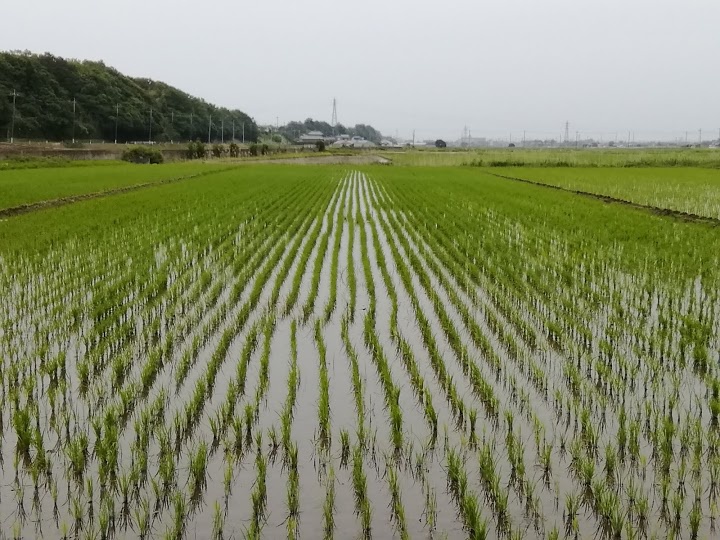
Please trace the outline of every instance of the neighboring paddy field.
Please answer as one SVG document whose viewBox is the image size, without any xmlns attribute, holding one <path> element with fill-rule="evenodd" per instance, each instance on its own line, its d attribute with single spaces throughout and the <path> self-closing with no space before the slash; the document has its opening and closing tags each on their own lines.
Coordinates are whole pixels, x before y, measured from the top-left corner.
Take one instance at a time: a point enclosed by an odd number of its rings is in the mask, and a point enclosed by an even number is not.
<svg viewBox="0 0 720 540">
<path fill-rule="evenodd" d="M 524 167 L 492 170 L 495 174 L 530 180 L 534 182 L 561 187 L 573 191 L 578 191 L 607 196 L 618 199 L 661 209 L 668 209 L 710 218 L 720 219 L 720 170 L 697 168 L 570 168 L 563 169 L 532 168 Z"/>
<path fill-rule="evenodd" d="M 162 182 L 196 175 L 221 168 L 223 164 L 193 163 L 177 163 L 140 167 L 130 164 L 121 163 L 112 165 L 33 169 L 24 169 L 0 171 L 0 212 L 9 208 L 62 198 L 124 188 L 151 183 Z"/>
<path fill-rule="evenodd" d="M 720 230 L 716 227 L 496 176 L 506 174 L 571 187 L 570 178 L 598 194 L 612 184 L 618 197 L 655 206 L 682 204 L 715 217 L 697 203 L 718 198 L 717 170 L 673 170 L 502 169 L 446 167 L 250 165 L 0 219 L 0 464 L 4 473 L 0 512 L 4 537 L 87 538 L 712 538 L 716 533 L 720 487 Z M 0 172 L 0 187 L 14 177 L 25 203 L 196 174 L 198 165 L 128 168 L 126 177 L 112 168 L 92 168 L 55 170 L 57 184 L 48 192 L 52 171 Z"/>
</svg>

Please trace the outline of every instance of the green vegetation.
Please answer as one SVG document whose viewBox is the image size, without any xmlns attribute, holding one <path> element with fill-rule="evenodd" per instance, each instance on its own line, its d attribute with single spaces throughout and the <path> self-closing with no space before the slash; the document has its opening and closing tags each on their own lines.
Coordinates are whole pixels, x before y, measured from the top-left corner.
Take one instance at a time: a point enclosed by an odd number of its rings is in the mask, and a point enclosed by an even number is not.
<svg viewBox="0 0 720 540">
<path fill-rule="evenodd" d="M 720 171 L 700 168 L 615 168 L 611 169 L 579 168 L 570 170 L 558 169 L 497 169 L 496 173 L 572 190 L 607 196 L 635 203 L 707 217 L 720 219 Z"/>
<path fill-rule="evenodd" d="M 564 169 L 445 167 L 295 167 L 281 164 L 214 167 L 187 163 L 152 167 L 125 165 L 1 172 L 0 178 L 17 178 L 19 200 L 35 201 L 153 182 L 146 187 L 0 219 L 0 453 L 8 487 L 0 515 L 15 537 L 189 537 L 201 528 L 214 538 L 381 536 L 499 538 L 712 538 L 720 494 L 720 291 L 720 239 L 715 226 L 498 176 L 502 171 L 565 182 Z M 695 190 L 716 177 L 714 170 L 577 168 L 577 181 L 627 190 L 638 201 L 658 197 L 668 205 L 700 203 Z M 687 191 L 660 189 L 673 180 Z M 170 182 L 193 171 L 213 173 Z"/>
<path fill-rule="evenodd" d="M 197 163 L 192 164 L 180 163 L 173 163 L 147 168 L 114 162 L 107 165 L 61 168 L 63 169 L 20 170 L 0 171 L 0 210 L 9 208 L 67 197 L 72 197 L 146 184 L 152 184 L 187 178 L 193 178 L 228 169 L 228 165 Z"/>
<path fill-rule="evenodd" d="M 162 152 L 157 149 L 143 146 L 134 146 L 124 151 L 122 155 L 121 160 L 137 164 L 161 164 L 164 160 Z"/>
<path fill-rule="evenodd" d="M 206 138 L 212 117 L 212 140 L 231 139 L 233 120 L 238 130 L 244 124 L 245 141 L 257 140 L 258 132 L 256 123 L 244 112 L 217 107 L 164 83 L 149 79 L 128 77 L 101 62 L 68 60 L 48 54 L 0 52 L 0 124 L 5 134 L 5 128 L 10 126 L 12 118 L 12 99 L 7 98 L 14 90 L 18 93 L 14 126 L 14 138 L 58 141 L 74 139 L 115 141 L 117 124 L 117 142 L 146 141 L 151 135 L 154 141 L 188 141 L 200 136 Z M 73 100 L 75 100 L 75 122 L 73 122 Z"/>
<path fill-rule="evenodd" d="M 412 150 L 384 152 L 383 155 L 398 165 L 425 166 L 452 166 L 463 165 L 483 167 L 539 167 L 554 168 L 579 167 L 697 167 L 720 168 L 720 152 L 716 149 L 675 148 L 671 149 L 624 149 L 620 148 L 576 149 L 535 149 L 511 148 L 500 149 L 491 148 L 472 150 L 457 149 L 439 150 Z"/>
<path fill-rule="evenodd" d="M 335 136 L 345 134 L 352 136 L 358 136 L 376 143 L 380 143 L 382 139 L 381 133 L 370 125 L 358 124 L 353 127 L 347 126 L 340 124 L 333 126 L 328 123 L 323 121 L 318 121 L 309 118 L 302 122 L 293 121 L 279 128 L 279 134 L 289 141 L 296 141 L 300 135 L 313 131 L 319 131 L 325 136 Z"/>
</svg>

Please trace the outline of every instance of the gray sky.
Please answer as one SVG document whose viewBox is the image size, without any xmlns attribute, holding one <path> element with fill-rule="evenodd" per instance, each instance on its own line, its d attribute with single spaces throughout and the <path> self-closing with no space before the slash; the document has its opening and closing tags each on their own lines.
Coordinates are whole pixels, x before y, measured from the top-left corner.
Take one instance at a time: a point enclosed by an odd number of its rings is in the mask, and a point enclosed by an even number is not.
<svg viewBox="0 0 720 540">
<path fill-rule="evenodd" d="M 494 1 L 356 0 L 214 0 L 210 1 L 166 0 L 21 0 L 2 0 L 0 50 L 25 49 L 76 58 L 101 60 L 127 74 L 162 80 L 219 105 L 243 109 L 262 124 L 314 118 L 330 121 L 333 97 L 337 97 L 339 121 L 345 124 L 369 123 L 389 135 L 409 137 L 416 128 L 418 138 L 458 138 L 466 124 L 474 136 L 510 137 L 560 137 L 567 119 L 572 133 L 625 139 L 631 129 L 637 139 L 685 137 L 696 140 L 701 127 L 705 138 L 717 138 L 720 125 L 720 3 L 716 0 L 498 0 Z"/>
</svg>

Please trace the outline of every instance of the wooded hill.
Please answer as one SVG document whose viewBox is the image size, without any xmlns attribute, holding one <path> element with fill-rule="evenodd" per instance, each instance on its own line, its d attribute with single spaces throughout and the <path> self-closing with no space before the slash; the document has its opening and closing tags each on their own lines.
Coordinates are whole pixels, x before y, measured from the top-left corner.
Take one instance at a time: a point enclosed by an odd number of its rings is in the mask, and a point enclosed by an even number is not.
<svg viewBox="0 0 720 540">
<path fill-rule="evenodd" d="M 25 52 L 0 52 L 0 138 L 9 137 L 13 120 L 13 92 L 17 92 L 14 122 L 14 138 L 19 139 L 33 139 L 57 141 L 80 140 L 115 140 L 117 118 L 117 142 L 136 141 L 186 141 L 198 138 L 207 142 L 209 124 L 212 116 L 211 138 L 218 141 L 222 138 L 221 127 L 224 123 L 224 140 L 231 140 L 234 119 L 236 139 L 242 138 L 243 123 L 246 141 L 257 141 L 258 129 L 255 121 L 242 111 L 217 107 L 167 84 L 149 79 L 128 77 L 101 62 L 68 60 L 48 54 L 37 55 Z"/>
<path fill-rule="evenodd" d="M 359 136 L 375 143 L 380 143 L 382 139 L 382 134 L 370 125 L 362 124 L 357 124 L 353 127 L 347 126 L 340 124 L 333 126 L 327 122 L 315 120 L 309 118 L 302 122 L 293 121 L 284 126 L 280 126 L 279 132 L 289 140 L 297 140 L 303 134 L 312 131 L 320 131 L 326 136 L 337 136 L 345 134 L 351 136 Z"/>
</svg>

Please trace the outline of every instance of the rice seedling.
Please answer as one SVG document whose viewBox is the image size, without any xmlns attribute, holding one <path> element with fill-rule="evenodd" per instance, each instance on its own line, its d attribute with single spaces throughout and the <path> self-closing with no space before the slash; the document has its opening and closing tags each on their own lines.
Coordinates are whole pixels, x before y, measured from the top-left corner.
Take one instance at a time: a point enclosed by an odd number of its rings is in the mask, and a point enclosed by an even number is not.
<svg viewBox="0 0 720 540">
<path fill-rule="evenodd" d="M 368 498 L 367 487 L 367 480 L 363 465 L 363 451 L 360 446 L 356 446 L 353 450 L 352 480 L 355 499 L 355 514 L 361 518 L 362 528 L 362 537 L 368 539 L 372 537 L 371 530 L 372 509 Z"/>
<path fill-rule="evenodd" d="M 193 507 L 198 504 L 207 485 L 208 448 L 205 441 L 201 441 L 195 451 L 191 456 L 189 464 L 189 478 L 190 500 Z"/>
<path fill-rule="evenodd" d="M 331 465 L 328 473 L 326 483 L 326 494 L 323 506 L 323 539 L 330 539 L 334 537 L 335 523 L 334 515 L 335 509 L 335 475 L 334 470 Z"/>
<path fill-rule="evenodd" d="M 331 444 L 330 431 L 330 418 L 329 383 L 326 356 L 326 350 L 322 334 L 321 320 L 317 319 L 315 325 L 315 343 L 318 350 L 319 360 L 320 392 L 320 397 L 318 403 L 318 419 L 319 423 L 318 432 L 318 442 L 321 449 L 325 451 L 329 450 Z"/>
<path fill-rule="evenodd" d="M 387 462 L 386 467 L 386 474 L 391 496 L 391 516 L 398 533 L 401 538 L 410 538 L 408 533 L 404 506 L 401 497 L 397 470 Z"/>
<path fill-rule="evenodd" d="M 324 450 L 314 463 L 324 483 L 335 467 L 349 468 L 355 510 L 365 535 L 386 517 L 372 514 L 376 483 L 363 475 L 383 472 L 377 456 L 386 456 L 389 518 L 399 537 L 417 532 L 399 491 L 406 479 L 421 483 L 427 533 L 441 536 L 462 526 L 467 537 L 495 534 L 512 538 L 594 534 L 604 537 L 713 537 L 720 486 L 718 349 L 717 234 L 699 223 L 686 222 L 491 176 L 478 169 L 405 170 L 401 167 L 366 173 L 273 168 L 273 173 L 247 169 L 246 179 L 231 171 L 199 185 L 189 182 L 124 196 L 135 210 L 102 200 L 4 221 L 0 254 L 0 395 L 9 412 L 0 418 L 0 459 L 14 489 L 7 535 L 98 538 L 126 534 L 186 536 L 201 520 L 218 525 L 218 506 L 198 513 L 211 471 L 223 470 L 224 516 L 240 477 L 234 473 L 249 450 L 261 451 L 265 470 L 279 451 L 287 477 L 285 534 L 296 538 L 306 481 L 300 482 L 301 453 L 313 436 L 304 430 L 307 403 L 299 369 L 314 337 L 319 354 L 316 443 Z M 330 455 L 330 402 L 346 385 L 356 411 L 350 425 L 344 410 L 333 411 L 340 442 L 337 456 Z M 248 498 L 256 516 L 245 533 L 259 538 L 272 505 L 257 479 Z M 306 322 L 318 315 L 321 337 L 298 334 L 297 323 L 284 318 L 294 313 Z M 334 484 L 324 484 L 332 536 L 339 515 Z M 290 359 L 272 340 L 275 323 L 285 332 L 290 327 Z M 302 518 L 312 524 L 320 507 L 308 505 Z M 436 491 L 437 474 L 445 472 L 449 490 Z M 193 472 L 204 443 L 205 474 Z M 456 526 L 446 513 L 450 502 L 457 507 Z M 334 317 L 339 297 L 349 300 L 338 318 Z M 277 405 L 280 426 L 265 420 Z M 319 315 L 315 305 L 322 292 L 328 298 Z M 492 530 L 485 523 L 484 512 L 492 512 Z M 256 455 L 256 479 L 264 476 Z"/>
<path fill-rule="evenodd" d="M 213 524 L 212 528 L 211 537 L 214 540 L 222 540 L 224 537 L 223 531 L 224 529 L 224 523 L 225 515 L 219 503 L 216 500 L 213 507 Z"/>
</svg>

